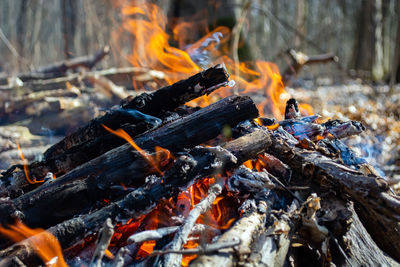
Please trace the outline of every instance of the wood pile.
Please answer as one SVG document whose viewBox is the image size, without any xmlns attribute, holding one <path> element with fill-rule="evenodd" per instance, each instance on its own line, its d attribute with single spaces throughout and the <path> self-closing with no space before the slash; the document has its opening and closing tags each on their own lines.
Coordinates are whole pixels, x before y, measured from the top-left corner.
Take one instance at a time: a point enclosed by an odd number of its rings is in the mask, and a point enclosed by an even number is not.
<svg viewBox="0 0 400 267">
<path fill-rule="evenodd" d="M 355 121 L 330 121 L 321 123 L 318 116 L 300 117 L 295 99 L 288 100 L 284 121 L 259 117 L 257 107 L 249 96 L 229 96 L 204 108 L 189 108 L 184 104 L 228 84 L 229 76 L 223 66 L 217 65 L 181 81 L 153 92 L 128 96 L 123 84 L 115 85 L 109 75 L 98 71 L 63 76 L 68 68 L 75 68 L 75 64 L 57 64 L 57 71 L 36 73 L 22 82 L 30 89 L 31 98 L 25 94 L 8 106 L 12 111 L 3 111 L 9 120 L 20 121 L 32 105 L 47 97 L 57 95 L 57 99 L 71 98 L 74 90 L 54 90 L 59 78 L 76 88 L 78 83 L 90 81 L 110 85 L 108 92 L 116 97 L 127 96 L 120 104 L 71 133 L 46 150 L 41 160 L 11 166 L 2 175 L 0 182 L 0 234 L 0 266 L 36 266 L 46 264 L 64 264 L 63 256 L 71 266 L 85 265 L 94 266 L 178 266 L 182 265 L 207 266 L 398 266 L 400 246 L 400 198 L 391 192 L 388 183 L 338 139 L 358 134 L 364 130 L 363 125 Z M 38 234 L 13 244 L 8 238 L 22 223 L 31 228 L 42 228 L 57 239 L 63 252 L 46 259 L 38 250 L 49 242 L 49 238 L 40 239 Z M 43 114 L 54 115 L 57 120 L 66 120 L 57 105 L 43 107 Z M 11 97 L 15 85 L 6 84 L 1 92 Z M 73 109 L 78 119 L 89 121 L 80 110 Z M 104 54 L 100 53 L 90 58 L 90 62 L 98 60 Z M 88 110 L 87 102 L 81 106 Z"/>
</svg>

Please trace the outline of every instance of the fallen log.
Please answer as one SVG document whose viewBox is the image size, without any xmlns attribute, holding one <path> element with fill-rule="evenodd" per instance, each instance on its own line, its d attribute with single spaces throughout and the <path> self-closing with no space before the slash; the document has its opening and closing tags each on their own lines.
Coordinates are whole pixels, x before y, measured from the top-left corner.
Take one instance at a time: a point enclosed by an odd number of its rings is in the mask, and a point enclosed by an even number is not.
<svg viewBox="0 0 400 267">
<path fill-rule="evenodd" d="M 338 57 L 331 53 L 322 54 L 316 55 L 307 55 L 303 53 L 295 51 L 294 49 L 289 49 L 286 54 L 290 57 L 291 61 L 283 73 L 282 80 L 285 85 L 288 85 L 293 77 L 297 75 L 300 70 L 306 65 L 322 63 L 335 62 L 339 61 Z"/>
<path fill-rule="evenodd" d="M 40 67 L 36 70 L 32 72 L 28 73 L 23 73 L 15 75 L 23 82 L 26 82 L 34 80 L 39 80 L 50 79 L 58 77 L 65 75 L 66 71 L 80 67 L 91 69 L 107 55 L 109 54 L 110 50 L 110 46 L 106 46 L 101 49 L 95 53 L 91 55 L 79 57 L 58 62 Z M 7 79 L 3 77 L 0 81 L 1 85 L 7 84 Z"/>
</svg>

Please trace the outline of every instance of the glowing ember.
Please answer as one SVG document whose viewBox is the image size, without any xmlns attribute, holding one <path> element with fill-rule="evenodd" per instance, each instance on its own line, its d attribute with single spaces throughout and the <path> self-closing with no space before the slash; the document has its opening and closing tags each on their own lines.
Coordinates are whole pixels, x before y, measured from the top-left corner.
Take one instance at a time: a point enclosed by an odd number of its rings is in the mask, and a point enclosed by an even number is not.
<svg viewBox="0 0 400 267">
<path fill-rule="evenodd" d="M 5 236 L 9 238 L 15 242 L 19 242 L 24 240 L 30 244 L 30 245 L 36 252 L 47 266 L 58 267 L 66 267 L 67 265 L 63 257 L 61 247 L 57 239 L 51 234 L 47 232 L 42 229 L 32 229 L 20 222 L 17 222 L 16 224 L 8 228 L 4 228 L 0 225 L 0 233 Z"/>
</svg>

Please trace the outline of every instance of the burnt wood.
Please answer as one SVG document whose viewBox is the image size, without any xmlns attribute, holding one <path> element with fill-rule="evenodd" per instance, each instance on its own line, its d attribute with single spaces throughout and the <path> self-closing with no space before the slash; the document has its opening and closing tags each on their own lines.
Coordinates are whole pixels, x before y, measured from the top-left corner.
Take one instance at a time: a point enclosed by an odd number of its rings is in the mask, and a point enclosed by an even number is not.
<svg viewBox="0 0 400 267">
<path fill-rule="evenodd" d="M 124 184 L 135 186 L 143 184 L 145 177 L 154 171 L 138 152 L 132 148 L 130 144 L 125 144 L 106 153 L 78 167 L 48 184 L 43 185 L 34 190 L 14 199 L 12 205 L 6 204 L 0 205 L 0 214 L 1 220 L 10 222 L 10 217 L 16 209 L 24 213 L 25 223 L 32 227 L 47 227 L 85 211 L 93 205 L 96 201 L 111 197 L 110 186 Z M 179 119 L 156 130 L 135 138 L 136 144 L 143 149 L 153 151 L 156 146 L 160 146 L 174 152 L 182 151 L 186 148 L 190 148 L 216 137 L 222 130 L 224 126 L 233 126 L 242 121 L 256 117 L 258 112 L 252 100 L 248 97 L 231 96 L 183 118 Z M 259 139 L 245 137 L 228 143 L 227 148 L 241 159 L 242 157 L 251 158 L 262 152 L 263 144 Z M 70 161 L 79 156 L 90 152 L 85 150 L 79 150 L 80 154 L 76 154 L 70 158 L 58 158 L 59 162 Z M 244 150 L 247 154 L 242 156 Z M 104 146 L 108 145 L 107 141 Z"/>
<path fill-rule="evenodd" d="M 383 178 L 372 174 L 368 175 L 359 172 L 349 168 L 331 159 L 324 156 L 317 152 L 291 146 L 285 142 L 278 132 L 269 132 L 272 141 L 272 145 L 268 147 L 267 152 L 275 156 L 291 167 L 293 173 L 301 174 L 301 179 L 311 180 L 319 185 L 321 189 L 330 190 L 334 191 L 343 198 L 354 201 L 359 216 L 376 243 L 385 252 L 396 260 L 400 260 L 398 252 L 400 249 L 400 227 L 398 223 L 400 220 L 400 198 L 389 193 L 389 186 Z"/>
<path fill-rule="evenodd" d="M 268 135 L 261 131 L 256 131 L 227 143 L 224 149 L 220 147 L 212 148 L 204 148 L 200 147 L 192 149 L 189 153 L 179 157 L 171 168 L 167 171 L 162 179 L 162 184 L 159 179 L 153 184 L 143 186 L 128 194 L 122 199 L 92 213 L 81 215 L 63 222 L 48 229 L 48 231 L 57 237 L 61 245 L 64 249 L 70 247 L 84 238 L 98 231 L 103 223 L 108 217 L 112 218 L 116 221 L 126 220 L 130 218 L 138 218 L 152 211 L 161 199 L 167 199 L 178 194 L 184 188 L 198 179 L 226 171 L 241 165 L 245 161 L 252 158 L 272 143 Z M 29 260 L 33 255 L 33 250 L 26 243 L 18 243 L 8 248 L 0 251 L 0 256 L 4 259 L 0 261 L 0 265 L 9 263 L 15 256 L 24 261 Z"/>
<path fill-rule="evenodd" d="M 227 82 L 229 76 L 223 67 L 218 65 L 169 86 L 164 87 L 150 94 L 144 93 L 132 99 L 130 98 L 124 100 L 121 104 L 123 110 L 134 109 L 148 115 L 158 116 L 166 111 L 171 111 L 191 100 L 203 95 L 208 94 Z M 64 139 L 50 148 L 44 153 L 45 159 L 49 158 L 66 151 L 74 146 L 78 145 L 108 133 L 100 124 L 105 124 L 112 128 L 119 127 L 125 123 L 134 123 L 132 116 L 118 118 L 115 113 L 108 113 L 100 118 L 93 119 L 90 123 Z"/>
</svg>

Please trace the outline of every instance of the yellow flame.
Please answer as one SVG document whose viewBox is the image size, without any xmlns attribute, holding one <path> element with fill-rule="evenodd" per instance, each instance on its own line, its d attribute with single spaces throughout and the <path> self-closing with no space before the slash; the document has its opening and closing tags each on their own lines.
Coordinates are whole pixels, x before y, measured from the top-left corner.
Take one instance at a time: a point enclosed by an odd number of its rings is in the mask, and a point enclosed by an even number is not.
<svg viewBox="0 0 400 267">
<path fill-rule="evenodd" d="M 20 147 L 19 143 L 17 143 L 17 147 L 20 155 L 20 157 L 23 163 L 24 173 L 25 173 L 25 177 L 30 184 L 42 183 L 45 181 L 43 180 L 34 180 L 30 179 L 30 175 L 29 171 L 28 164 L 24 156 Z"/>
<path fill-rule="evenodd" d="M 163 172 L 160 170 L 155 161 L 148 153 L 140 148 L 134 141 L 131 136 L 122 129 L 120 129 L 114 130 L 110 128 L 103 124 L 101 124 L 103 128 L 104 128 L 111 133 L 125 140 L 148 161 L 153 168 L 161 175 L 163 175 Z"/>
<path fill-rule="evenodd" d="M 30 244 L 46 265 L 54 267 L 66 267 L 68 266 L 65 261 L 62 254 L 62 250 L 60 245 L 56 237 L 42 229 L 32 229 L 28 227 L 21 222 L 17 222 L 16 225 L 9 226 L 9 229 L 0 226 L 0 233 L 7 237 L 15 242 L 19 242 L 25 240 Z"/>
</svg>

